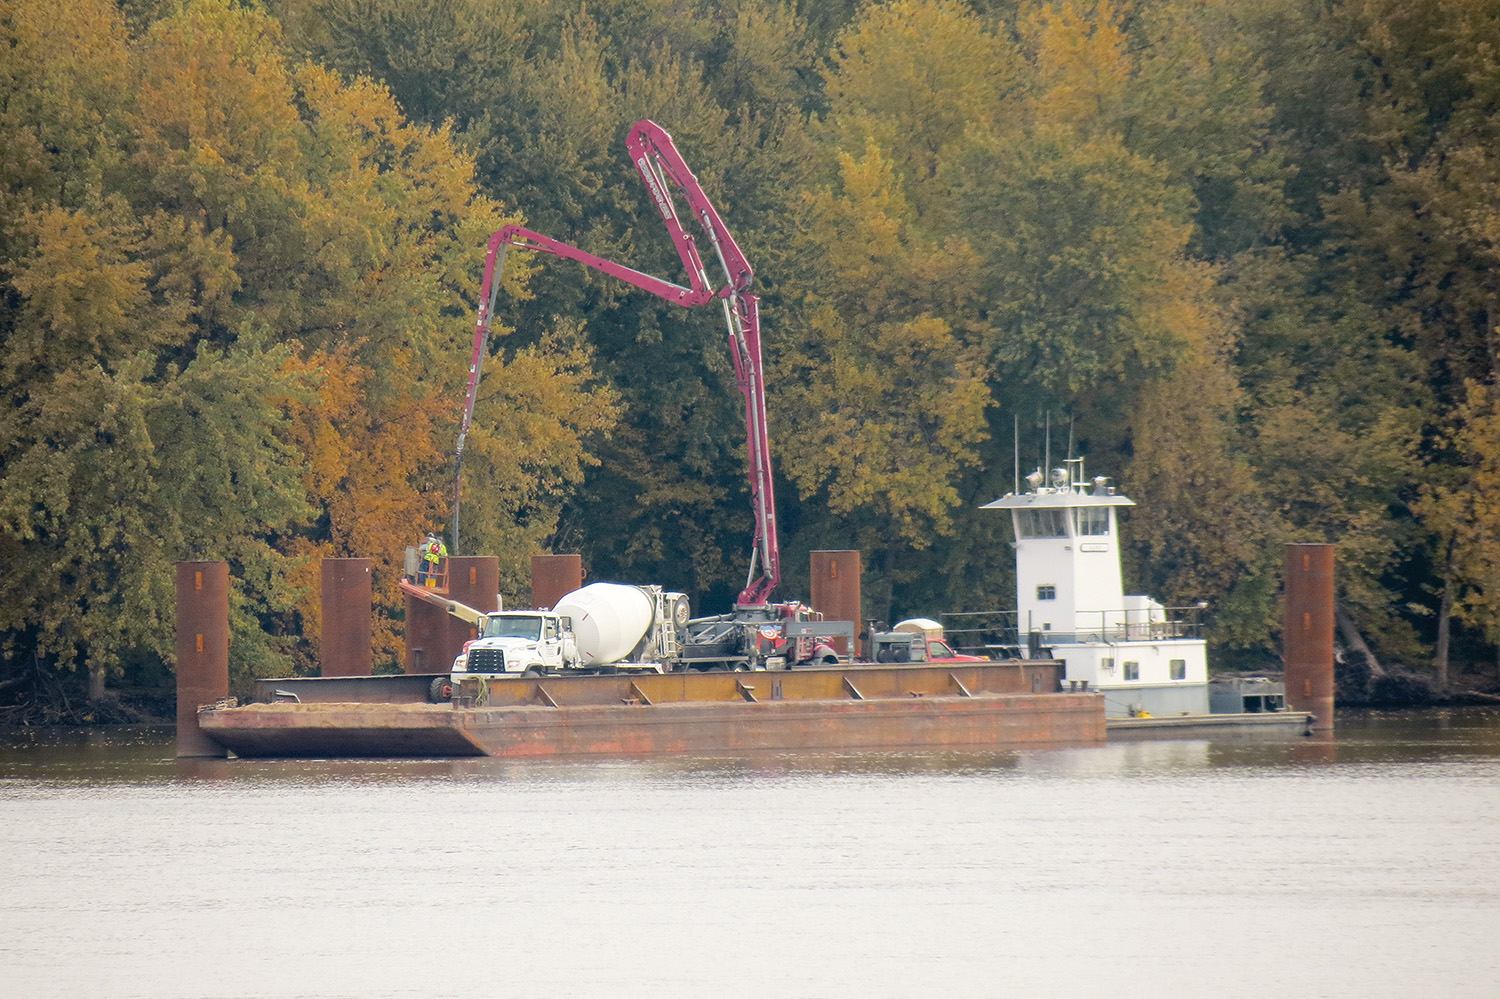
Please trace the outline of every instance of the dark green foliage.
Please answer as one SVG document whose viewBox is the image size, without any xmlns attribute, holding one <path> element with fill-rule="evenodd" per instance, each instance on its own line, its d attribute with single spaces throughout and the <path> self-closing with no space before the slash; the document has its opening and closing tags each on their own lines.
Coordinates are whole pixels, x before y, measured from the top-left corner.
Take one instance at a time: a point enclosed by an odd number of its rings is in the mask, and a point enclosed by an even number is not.
<svg viewBox="0 0 1500 999">
<path fill-rule="evenodd" d="M 779 2 L 771 0 L 270 0 L 265 9 L 215 0 L 81 4 L 60 18 L 53 0 L 0 0 L 7 55 L 0 63 L 0 560 L 25 569 L 0 582 L 5 679 L 82 665 L 148 674 L 168 651 L 171 558 L 224 556 L 236 566 L 236 669 L 247 675 L 310 657 L 285 641 L 308 623 L 306 557 L 336 553 L 395 559 L 401 531 L 444 511 L 443 479 L 483 232 L 507 211 L 537 231 L 678 281 L 680 264 L 623 149 L 629 124 L 647 116 L 668 129 L 756 266 L 763 311 L 788 598 L 805 597 L 807 552 L 848 546 L 864 552 L 869 613 L 881 618 L 1013 606 L 1005 523 L 976 507 L 1011 488 L 1014 427 L 1025 472 L 1072 437 L 1090 465 L 1141 503 L 1128 523 L 1130 585 L 1175 602 L 1207 600 L 1219 649 L 1258 663 L 1274 657 L 1280 545 L 1321 540 L 1339 544 L 1341 601 L 1384 656 L 1417 658 L 1452 616 L 1493 638 L 1500 593 L 1489 532 L 1494 384 L 1500 375 L 1500 140 L 1499 3 L 1276 0 Z M 744 581 L 750 534 L 742 412 L 717 311 L 678 309 L 573 263 L 513 254 L 474 454 L 476 537 L 501 550 L 507 593 L 524 594 L 525 561 L 535 550 L 582 551 L 591 577 L 658 582 L 692 592 L 702 612 L 722 611 Z M 218 85 L 196 90 L 187 56 L 200 57 Z M 340 75 L 294 68 L 304 56 Z"/>
</svg>

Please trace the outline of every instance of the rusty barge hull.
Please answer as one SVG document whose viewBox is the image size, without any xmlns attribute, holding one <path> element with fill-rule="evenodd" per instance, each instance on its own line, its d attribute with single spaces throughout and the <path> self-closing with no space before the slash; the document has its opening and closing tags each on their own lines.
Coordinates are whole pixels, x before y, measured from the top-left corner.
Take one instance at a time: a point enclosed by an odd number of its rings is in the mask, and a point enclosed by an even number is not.
<svg viewBox="0 0 1500 999">
<path fill-rule="evenodd" d="M 721 751 L 886 748 L 1009 747 L 1044 744 L 1095 744 L 1103 741 L 1103 714 L 1097 695 L 1009 695 L 839 702 L 681 703 L 646 706 L 455 708 L 444 705 L 317 704 L 256 705 L 212 712 L 202 720 L 203 730 L 231 751 L 243 757 L 488 756 L 509 757 L 712 753 Z"/>
<path fill-rule="evenodd" d="M 487 756 L 506 757 L 585 756 L 735 752 L 755 750 L 821 750 L 1008 747 L 1103 744 L 1106 732 L 1101 694 L 1056 692 L 1058 665 L 1047 663 L 825 669 L 743 673 L 497 679 L 447 704 L 318 700 L 315 684 L 279 686 L 302 700 L 203 710 L 198 717 L 204 733 L 241 757 Z M 329 687 L 328 697 L 348 693 Z"/>
</svg>

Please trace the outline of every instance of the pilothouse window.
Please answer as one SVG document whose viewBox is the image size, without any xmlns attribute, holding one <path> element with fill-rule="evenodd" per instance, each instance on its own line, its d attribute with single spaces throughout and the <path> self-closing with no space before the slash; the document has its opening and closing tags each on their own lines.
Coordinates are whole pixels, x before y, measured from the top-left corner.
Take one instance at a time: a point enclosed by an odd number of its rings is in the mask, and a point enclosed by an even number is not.
<svg viewBox="0 0 1500 999">
<path fill-rule="evenodd" d="M 1018 538 L 1059 538 L 1068 537 L 1066 511 L 1062 509 L 1026 509 L 1015 511 L 1015 520 Z"/>
<path fill-rule="evenodd" d="M 1109 534 L 1109 524 L 1110 520 L 1108 507 L 1081 507 L 1074 509 L 1074 515 L 1075 533 L 1080 536 L 1104 536 Z"/>
</svg>

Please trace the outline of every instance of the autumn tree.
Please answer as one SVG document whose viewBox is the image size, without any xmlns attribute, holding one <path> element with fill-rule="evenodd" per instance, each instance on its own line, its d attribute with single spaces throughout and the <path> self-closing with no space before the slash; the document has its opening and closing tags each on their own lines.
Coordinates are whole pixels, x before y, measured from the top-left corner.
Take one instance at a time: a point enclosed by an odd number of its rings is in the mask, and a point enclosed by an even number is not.
<svg viewBox="0 0 1500 999">
<path fill-rule="evenodd" d="M 1340 545 L 1341 610 L 1386 654 L 1418 653 L 1412 622 L 1431 610 L 1442 650 L 1453 618 L 1480 634 L 1488 625 L 1484 509 L 1497 295 L 1495 5 L 1484 0 L 1311 5 L 1292 0 L 804 3 L 765 1 L 274 0 L 266 10 L 218 1 L 84 5 L 64 17 L 50 0 L 0 0 L 0 253 L 7 446 L 0 488 L 6 557 L 63 569 L 46 600 L 83 606 L 60 527 L 79 517 L 81 540 L 121 552 L 109 570 L 155 602 L 170 545 L 236 559 L 239 669 L 272 668 L 280 639 L 316 628 L 312 557 L 379 552 L 388 578 L 411 531 L 446 522 L 453 444 L 484 237 L 507 218 L 639 269 L 679 278 L 679 263 L 622 148 L 631 121 L 648 116 L 668 128 L 758 269 L 788 584 L 795 593 L 807 549 L 846 546 L 865 551 L 877 613 L 1009 604 L 1007 531 L 979 505 L 1012 487 L 1013 453 L 1030 463 L 1072 447 L 1139 501 L 1126 560 L 1130 578 L 1166 600 L 1208 600 L 1220 649 L 1272 650 L 1280 542 L 1324 539 Z M 524 595 L 527 555 L 548 548 L 582 551 L 594 575 L 659 580 L 721 605 L 742 585 L 748 526 L 743 421 L 721 326 L 712 310 L 683 310 L 571 262 L 510 254 L 466 472 L 466 537 L 502 556 L 505 592 Z M 42 643 L 36 602 L 6 621 L 12 657 L 88 659 L 96 633 L 138 660 L 158 639 L 70 610 Z M 255 473 L 228 466 L 224 509 L 181 507 L 198 527 L 152 530 L 183 518 L 158 476 L 223 465 L 213 447 L 256 456 Z M 221 414 L 229 405 L 194 379 L 213 368 L 245 419 L 201 440 L 168 417 L 166 399 Z M 50 465 L 46 490 L 11 473 Z M 85 483 L 120 461 L 106 488 Z M 390 612 L 380 642 L 395 656 Z"/>
<path fill-rule="evenodd" d="M 1435 659 L 1438 686 L 1445 689 L 1449 683 L 1451 624 L 1453 617 L 1479 630 L 1490 645 L 1500 646 L 1500 447 L 1500 407 L 1494 386 L 1469 382 L 1467 398 L 1456 408 L 1454 426 L 1442 443 L 1453 451 L 1460 474 L 1447 476 L 1448 482 L 1426 484 L 1414 508 L 1436 534 L 1441 584 Z"/>
<path fill-rule="evenodd" d="M 1419 522 L 1401 515 L 1424 482 L 1447 481 L 1448 457 L 1431 442 L 1452 437 L 1445 427 L 1463 394 L 1464 378 L 1488 378 L 1482 243 L 1467 238 L 1470 165 L 1483 162 L 1463 152 L 1485 128 L 1484 61 L 1475 45 L 1487 32 L 1485 4 L 1441 4 L 1415 9 L 1375 2 L 1317 8 L 1268 0 L 1234 11 L 1239 30 L 1260 55 L 1276 147 L 1292 174 L 1285 187 L 1292 216 L 1273 243 L 1241 253 L 1231 264 L 1229 289 L 1245 327 L 1237 362 L 1247 399 L 1248 450 L 1283 537 L 1334 541 L 1340 545 L 1341 608 L 1392 654 L 1410 659 L 1419 647 L 1404 612 L 1427 604 L 1428 540 Z"/>
<path fill-rule="evenodd" d="M 212 266 L 196 271 L 184 258 L 214 256 L 213 241 L 159 211 L 141 212 L 115 189 L 126 158 L 134 70 L 124 27 L 112 5 L 7 4 L 0 26 L 7 35 L 3 128 L 6 296 L 0 306 L 0 390 L 7 402 L 0 420 L 0 541 L 9 570 L 0 585 L 7 683 L 24 670 L 35 693 L 61 672 L 87 669 L 91 702 L 99 709 L 105 680 L 138 654 L 171 655 L 172 560 L 218 556 L 261 568 L 263 577 L 237 593 L 237 662 L 249 667 L 267 647 L 246 629 L 248 612 L 264 599 L 270 533 L 306 515 L 294 458 L 284 444 L 285 421 L 263 394 L 270 387 L 294 396 L 307 388 L 280 370 L 290 354 L 257 328 L 246 327 L 232 344 L 199 342 L 194 334 L 206 299 L 215 294 Z"/>
<path fill-rule="evenodd" d="M 378 643 L 395 659 L 393 580 L 405 545 L 448 519 L 451 447 L 462 394 L 484 239 L 507 218 L 474 188 L 474 168 L 445 129 L 409 124 L 384 88 L 284 58 L 278 24 L 256 9 L 198 0 L 128 33 L 109 4 L 69 20 L 37 0 L 10 8 L 5 135 L 6 289 L 0 383 L 8 398 L 0 498 L 5 555 L 24 570 L 5 579 L 7 665 L 46 674 L 87 662 L 98 686 L 131 659 L 170 656 L 172 562 L 185 558 L 228 558 L 235 580 L 232 666 L 237 678 L 289 668 L 315 651 L 299 639 L 316 628 L 316 555 L 367 555 L 377 560 Z M 496 519 L 478 534 L 505 548 L 511 587 L 536 538 L 509 530 L 515 508 L 546 525 L 589 460 L 585 438 L 609 425 L 611 398 L 594 390 L 590 353 L 561 335 L 511 347 L 501 328 L 495 349 L 506 387 L 483 400 L 480 418 L 512 429 L 524 442 L 486 441 L 476 465 Z M 66 22 L 92 34 L 63 59 L 43 26 Z M 95 79 L 116 81 L 110 92 L 88 96 Z"/>
<path fill-rule="evenodd" d="M 992 592 L 979 578 L 1011 554 L 971 509 L 1010 487 L 1012 414 L 1071 413 L 1100 470 L 1113 470 L 1164 506 L 1161 522 L 1192 533 L 1173 550 L 1195 554 L 1171 563 L 1152 557 L 1152 581 L 1171 593 L 1220 598 L 1254 546 L 1214 545 L 1228 522 L 1248 528 L 1255 513 L 1240 497 L 1247 470 L 1235 459 L 1232 317 L 1217 303 L 1214 271 L 1192 261 L 1199 167 L 1152 158 L 1172 141 L 1147 138 L 1152 114 L 1168 129 L 1171 116 L 1150 95 L 1167 90 L 1168 69 L 1139 67 L 1123 17 L 1107 4 L 1059 4 L 1030 8 L 1014 21 L 935 1 L 873 5 L 840 37 L 828 83 L 830 114 L 822 135 L 838 168 L 797 217 L 810 273 L 819 275 L 786 356 L 807 361 L 797 383 L 785 432 L 801 453 L 788 474 L 835 509 L 858 508 L 876 538 L 927 545 L 958 529 L 891 586 L 934 592 L 945 577 L 971 579 L 974 593 Z M 1204 508 L 1183 482 L 1169 490 L 1164 476 L 1188 472 L 1227 506 Z M 921 494 L 887 488 L 878 476 L 910 473 Z M 845 377 L 830 356 L 857 360 L 864 383 Z M 1041 454 L 1040 425 L 1023 450 Z M 855 384 L 879 384 L 881 393 L 848 391 Z M 1163 544 L 1154 536 L 1140 543 L 1149 552 Z M 990 537 L 994 547 L 975 548 L 975 537 Z"/>
<path fill-rule="evenodd" d="M 1436 536 L 1438 671 L 1446 683 L 1450 610 L 1465 611 L 1462 594 L 1476 592 L 1465 558 L 1474 558 L 1473 570 L 1483 574 L 1483 545 L 1465 532 L 1456 497 L 1484 495 L 1484 449 L 1475 428 L 1486 425 L 1487 401 L 1477 386 L 1492 384 L 1500 373 L 1500 346 L 1495 330 L 1500 292 L 1500 234 L 1488 209 L 1500 191 L 1500 160 L 1494 155 L 1500 84 L 1491 43 L 1500 27 L 1500 9 L 1490 2 L 1443 2 L 1418 9 L 1372 0 L 1351 10 L 1359 31 L 1352 49 L 1370 92 L 1357 135 L 1379 156 L 1362 178 L 1324 200 L 1330 237 L 1344 249 L 1348 280 L 1383 303 L 1382 317 L 1389 340 L 1408 349 L 1430 402 L 1422 471 L 1411 478 L 1426 480 L 1425 500 L 1419 504 Z"/>
</svg>

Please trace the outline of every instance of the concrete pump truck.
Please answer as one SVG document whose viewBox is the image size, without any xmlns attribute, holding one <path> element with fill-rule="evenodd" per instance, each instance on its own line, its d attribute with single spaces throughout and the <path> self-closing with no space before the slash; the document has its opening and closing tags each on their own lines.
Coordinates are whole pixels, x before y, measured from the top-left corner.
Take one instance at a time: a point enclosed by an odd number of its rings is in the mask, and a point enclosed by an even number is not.
<svg viewBox="0 0 1500 999">
<path fill-rule="evenodd" d="M 767 424 L 758 299 L 750 290 L 754 275 L 750 264 L 668 134 L 652 121 L 642 120 L 630 129 L 626 142 L 629 155 L 647 189 L 686 270 L 687 285 L 644 273 L 515 224 L 506 226 L 491 235 L 487 250 L 464 409 L 456 452 L 452 535 L 454 552 L 459 552 L 461 475 L 465 442 L 469 433 L 506 249 L 516 247 L 575 261 L 686 308 L 719 302 L 726 322 L 732 360 L 746 415 L 749 487 L 754 523 L 746 584 L 729 613 L 689 620 L 680 632 L 681 648 L 666 669 L 755 669 L 837 658 L 826 638 L 837 635 L 853 640 L 853 625 L 840 622 L 819 623 L 820 616 L 800 602 L 772 602 L 781 573 Z M 674 186 L 686 202 L 687 217 L 700 226 L 725 276 L 722 285 L 711 281 L 693 236 L 686 230 L 673 198 Z"/>
</svg>

